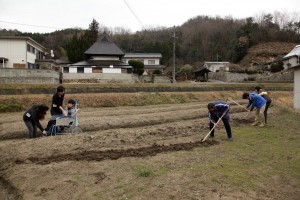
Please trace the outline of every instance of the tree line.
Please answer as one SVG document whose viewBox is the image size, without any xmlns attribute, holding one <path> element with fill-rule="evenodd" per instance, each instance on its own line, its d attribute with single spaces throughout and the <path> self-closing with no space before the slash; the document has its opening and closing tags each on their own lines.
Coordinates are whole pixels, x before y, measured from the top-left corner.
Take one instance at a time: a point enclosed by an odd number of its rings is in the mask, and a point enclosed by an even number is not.
<svg viewBox="0 0 300 200">
<path fill-rule="evenodd" d="M 193 65 L 205 61 L 227 61 L 237 63 L 246 55 L 249 48 L 254 45 L 263 42 L 273 42 L 277 41 L 282 42 L 300 43 L 300 19 L 298 15 L 279 12 L 274 12 L 273 14 L 269 14 L 262 13 L 255 17 L 251 17 L 244 19 L 234 19 L 230 17 L 223 18 L 219 17 L 199 16 L 192 18 L 180 26 L 175 27 L 176 35 L 176 65 L 192 64 Z M 172 65 L 173 51 L 173 41 L 174 27 L 155 27 L 132 33 L 128 30 L 121 27 L 109 28 L 102 26 L 94 19 L 93 19 L 88 29 L 67 29 L 46 34 L 34 33 L 23 33 L 16 30 L 0 30 L 0 36 L 6 35 L 29 36 L 46 47 L 54 50 L 55 58 L 68 59 L 72 63 L 84 60 L 84 52 L 96 41 L 100 34 L 105 31 L 109 33 L 113 42 L 126 52 L 135 53 L 161 53 L 162 57 L 161 64 L 168 66 Z"/>
</svg>

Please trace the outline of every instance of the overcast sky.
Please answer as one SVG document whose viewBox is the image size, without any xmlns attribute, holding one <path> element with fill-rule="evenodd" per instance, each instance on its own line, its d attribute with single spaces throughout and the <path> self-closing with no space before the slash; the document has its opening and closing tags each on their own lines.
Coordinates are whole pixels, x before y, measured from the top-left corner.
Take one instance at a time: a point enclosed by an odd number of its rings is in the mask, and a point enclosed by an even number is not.
<svg viewBox="0 0 300 200">
<path fill-rule="evenodd" d="M 111 28 L 114 27 L 123 27 L 134 32 L 149 27 L 158 27 L 156 26 L 171 27 L 181 25 L 189 19 L 201 15 L 207 15 L 213 17 L 218 16 L 222 17 L 229 16 L 236 18 L 254 17 L 262 13 L 272 13 L 276 11 L 299 14 L 299 0 L 249 0 L 247 1 L 239 0 L 159 0 L 67 0 L 0 0 L 0 29 L 17 29 L 24 32 L 41 32 L 39 33 L 51 32 L 61 29 L 78 27 L 86 29 L 94 17 L 101 25 Z M 132 13 L 131 8 L 137 17 Z"/>
</svg>

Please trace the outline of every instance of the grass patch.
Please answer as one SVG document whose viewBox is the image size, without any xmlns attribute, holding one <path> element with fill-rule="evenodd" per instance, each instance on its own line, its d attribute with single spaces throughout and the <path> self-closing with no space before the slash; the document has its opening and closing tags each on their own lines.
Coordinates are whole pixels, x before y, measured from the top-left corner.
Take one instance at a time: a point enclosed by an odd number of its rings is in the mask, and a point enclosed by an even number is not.
<svg viewBox="0 0 300 200">
<path fill-rule="evenodd" d="M 235 141 L 224 146 L 224 151 L 227 155 L 221 154 L 209 167 L 217 171 L 211 180 L 214 184 L 226 184 L 244 191 L 255 190 L 255 191 L 268 190 L 272 185 L 275 180 L 284 185 L 284 183 L 293 180 L 296 184 L 289 186 L 295 189 L 296 185 L 300 185 L 300 153 L 299 155 L 300 146 L 299 142 L 300 136 L 300 117 L 293 113 L 282 111 L 280 115 L 270 118 L 270 124 L 264 128 L 245 126 L 236 128 L 233 133 L 235 138 L 238 138 Z"/>
<path fill-rule="evenodd" d="M 23 106 L 18 103 L 0 103 L 0 112 L 18 112 L 24 110 Z"/>
<path fill-rule="evenodd" d="M 143 167 L 139 169 L 137 173 L 138 175 L 138 177 L 149 177 L 153 176 L 154 173 L 148 168 L 147 167 Z"/>
</svg>

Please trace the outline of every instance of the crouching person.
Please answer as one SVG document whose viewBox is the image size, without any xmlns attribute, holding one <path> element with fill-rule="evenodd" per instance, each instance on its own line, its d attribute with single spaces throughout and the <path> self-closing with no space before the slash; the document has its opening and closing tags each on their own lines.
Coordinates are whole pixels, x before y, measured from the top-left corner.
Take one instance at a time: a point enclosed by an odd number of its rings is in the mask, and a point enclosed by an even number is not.
<svg viewBox="0 0 300 200">
<path fill-rule="evenodd" d="M 248 99 L 249 101 L 247 108 L 251 108 L 249 110 L 250 112 L 254 110 L 254 108 L 256 108 L 255 115 L 255 121 L 250 125 L 254 126 L 258 125 L 260 122 L 260 127 L 264 127 L 265 125 L 265 121 L 264 117 L 262 113 L 265 109 L 266 104 L 266 100 L 261 96 L 259 94 L 251 93 L 244 93 L 242 97 L 244 98 L 242 99 Z"/>
<path fill-rule="evenodd" d="M 47 133 L 45 131 L 43 128 L 40 123 L 40 120 L 43 120 L 45 117 L 46 113 L 49 109 L 47 105 L 41 104 L 43 105 L 39 105 L 31 107 L 30 109 L 25 112 L 23 116 L 23 120 L 28 130 L 28 134 L 29 138 L 36 138 L 37 128 L 39 128 L 43 133 L 43 135 Z"/>
<path fill-rule="evenodd" d="M 214 130 L 211 129 L 213 129 L 214 126 L 221 117 L 225 127 L 228 139 L 228 141 L 232 141 L 232 134 L 230 125 L 229 120 L 229 110 L 230 106 L 226 103 L 221 101 L 215 101 L 217 102 L 210 103 L 208 104 L 209 116 L 210 121 L 209 126 L 212 131 L 210 135 L 210 138 L 214 138 Z"/>
</svg>

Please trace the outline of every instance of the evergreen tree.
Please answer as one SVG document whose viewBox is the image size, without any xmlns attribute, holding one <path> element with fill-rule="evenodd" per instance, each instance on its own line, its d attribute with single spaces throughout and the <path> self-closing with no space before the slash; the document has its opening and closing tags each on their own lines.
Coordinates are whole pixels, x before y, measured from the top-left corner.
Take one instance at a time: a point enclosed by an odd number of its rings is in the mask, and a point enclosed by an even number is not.
<svg viewBox="0 0 300 200">
<path fill-rule="evenodd" d="M 89 23 L 89 28 L 85 33 L 85 37 L 87 38 L 88 46 L 90 46 L 96 42 L 98 38 L 99 34 L 99 24 L 94 18 L 90 24 Z"/>
</svg>

